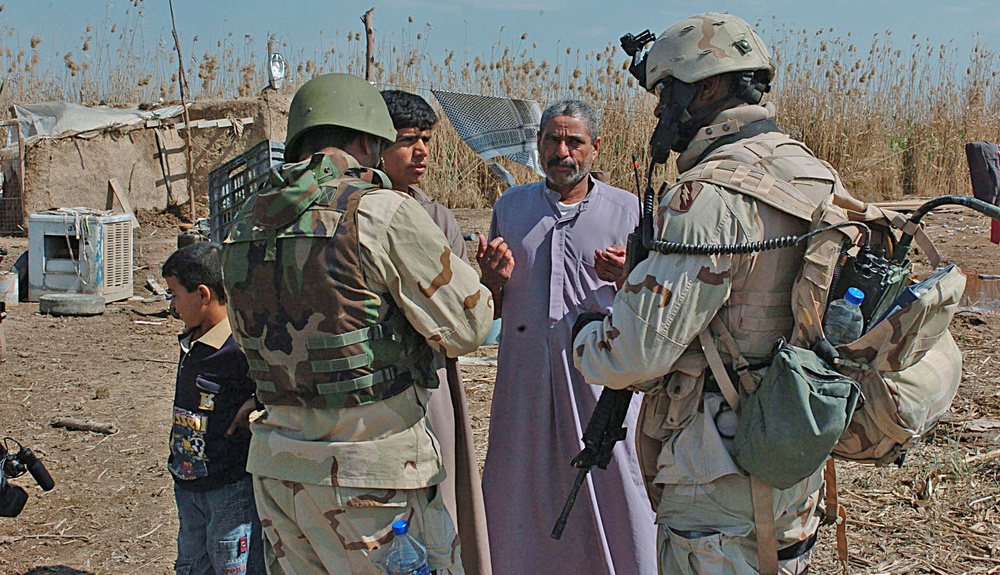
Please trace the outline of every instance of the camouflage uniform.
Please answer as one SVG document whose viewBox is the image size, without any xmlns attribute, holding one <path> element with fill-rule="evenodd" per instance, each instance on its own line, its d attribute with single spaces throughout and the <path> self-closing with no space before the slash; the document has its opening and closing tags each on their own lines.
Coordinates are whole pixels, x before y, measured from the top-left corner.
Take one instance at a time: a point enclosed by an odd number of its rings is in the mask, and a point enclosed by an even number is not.
<svg viewBox="0 0 1000 575">
<path fill-rule="evenodd" d="M 432 396 L 428 411 L 429 423 L 442 449 L 442 459 L 447 478 L 439 485 L 444 502 L 456 525 L 462 545 L 462 564 L 468 575 L 491 575 L 492 571 L 486 519 L 478 461 L 476 457 L 472 427 L 458 358 L 444 358 L 444 368 L 438 370 L 439 388 Z M 409 185 L 407 193 L 422 206 L 444 234 L 454 254 L 465 262 L 469 262 L 466 241 L 453 212 L 415 185 Z"/>
<path fill-rule="evenodd" d="M 254 475 L 264 533 L 270 545 L 269 569 L 274 573 L 380 573 L 367 557 L 370 551 L 391 540 L 391 522 L 407 518 L 414 536 L 427 546 L 430 568 L 440 573 L 463 574 L 453 523 L 436 490 L 444 475 L 438 443 L 427 423 L 426 407 L 437 380 L 432 350 L 451 357 L 474 350 L 489 331 L 493 314 L 491 298 L 474 271 L 451 252 L 445 238 L 420 205 L 403 194 L 374 186 L 356 177 L 362 173 L 355 158 L 338 150 L 290 165 L 272 174 L 271 188 L 256 195 L 241 212 L 226 243 L 223 268 L 234 335 L 244 349 L 267 414 L 253 424 L 248 469 Z"/>
<path fill-rule="evenodd" d="M 791 287 L 801 266 L 802 249 L 780 249 L 744 255 L 666 255 L 655 252 L 634 268 L 615 300 L 613 316 L 585 327 L 574 341 L 576 364 L 588 382 L 614 388 L 634 387 L 646 392 L 636 437 L 650 500 L 657 512 L 660 573 L 675 574 L 755 574 L 758 563 L 749 477 L 736 465 L 729 453 L 737 422 L 711 376 L 697 336 L 718 316 L 759 375 L 770 359 L 774 342 L 792 334 Z M 689 180 L 664 193 L 654 219 L 658 239 L 687 244 L 735 244 L 806 232 L 808 224 L 728 187 Z M 765 158 L 756 164 L 769 175 L 791 183 L 816 204 L 832 193 L 835 175 L 803 145 L 774 130 L 720 146 L 699 160 L 718 136 L 741 132 L 741 126 L 770 121 L 773 108 L 746 104 L 720 113 L 712 124 L 701 129 L 677 160 L 681 172 L 702 170 L 715 159 Z M 787 490 L 772 490 L 781 573 L 803 573 L 808 565 L 809 549 L 818 525 L 817 508 L 823 472 L 819 471 Z"/>
</svg>

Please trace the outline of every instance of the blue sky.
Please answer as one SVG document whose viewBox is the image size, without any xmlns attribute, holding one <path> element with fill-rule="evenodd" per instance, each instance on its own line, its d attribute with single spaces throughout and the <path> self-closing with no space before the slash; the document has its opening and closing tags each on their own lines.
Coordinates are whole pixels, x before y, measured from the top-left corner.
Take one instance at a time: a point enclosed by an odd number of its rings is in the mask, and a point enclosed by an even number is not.
<svg viewBox="0 0 1000 575">
<path fill-rule="evenodd" d="M 782 0 L 716 1 L 673 0 L 656 2 L 580 0 L 315 0 L 309 3 L 301 0 L 174 0 L 174 8 L 187 60 L 216 40 L 229 37 L 238 50 L 254 50 L 263 59 L 268 33 L 289 44 L 288 50 L 312 54 L 349 32 L 362 30 L 359 17 L 373 5 L 378 42 L 391 45 L 420 33 L 428 55 L 440 62 L 448 49 L 471 55 L 488 55 L 491 45 L 502 39 L 504 46 L 537 44 L 537 58 L 551 58 L 568 47 L 599 51 L 623 34 L 650 28 L 656 35 L 678 19 L 706 10 L 728 11 L 754 24 L 761 22 L 765 43 L 783 26 L 796 30 L 834 29 L 834 35 L 851 34 L 851 41 L 865 48 L 876 33 L 883 37 L 886 29 L 891 30 L 894 47 L 910 47 L 914 33 L 918 42 L 951 43 L 964 62 L 976 39 L 988 50 L 1000 51 L 1000 8 L 995 0 L 966 0 L 958 3 L 939 0 L 829 0 L 825 2 Z M 0 29 L 7 29 L 7 44 L 26 48 L 33 34 L 40 36 L 39 54 L 60 68 L 63 54 L 71 50 L 80 55 L 81 38 L 88 24 L 107 31 L 114 22 L 120 27 L 136 21 L 132 0 L 1 0 Z M 142 18 L 137 22 L 148 50 L 155 50 L 158 45 L 172 51 L 168 0 L 141 0 Z M 191 42 L 198 35 L 201 45 Z"/>
</svg>

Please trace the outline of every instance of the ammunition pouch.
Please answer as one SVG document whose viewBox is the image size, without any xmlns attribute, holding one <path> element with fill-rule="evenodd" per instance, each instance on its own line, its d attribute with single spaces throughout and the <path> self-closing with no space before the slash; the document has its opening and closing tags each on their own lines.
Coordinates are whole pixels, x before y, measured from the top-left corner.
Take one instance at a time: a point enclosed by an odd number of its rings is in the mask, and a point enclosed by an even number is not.
<svg viewBox="0 0 1000 575">
<path fill-rule="evenodd" d="M 433 355 L 417 333 L 406 334 L 405 325 L 402 336 L 387 324 L 377 324 L 368 328 L 337 335 L 315 335 L 307 337 L 305 345 L 312 376 L 306 385 L 293 389 L 281 387 L 270 376 L 270 366 L 261 353 L 265 346 L 261 338 L 243 337 L 241 341 L 248 359 L 250 374 L 256 385 L 258 398 L 265 404 L 280 405 L 302 405 L 330 407 L 351 407 L 380 401 L 401 393 L 415 383 L 428 388 L 437 388 L 438 379 L 432 367 Z M 348 346 L 364 346 L 362 354 L 342 355 Z"/>
<path fill-rule="evenodd" d="M 733 441 L 732 454 L 735 461 L 750 474 L 778 489 L 787 489 L 815 473 L 823 465 L 849 423 L 860 396 L 860 384 L 839 373 L 812 351 L 780 342 L 772 363 L 755 390 L 744 402 L 739 414 L 739 424 Z"/>
</svg>

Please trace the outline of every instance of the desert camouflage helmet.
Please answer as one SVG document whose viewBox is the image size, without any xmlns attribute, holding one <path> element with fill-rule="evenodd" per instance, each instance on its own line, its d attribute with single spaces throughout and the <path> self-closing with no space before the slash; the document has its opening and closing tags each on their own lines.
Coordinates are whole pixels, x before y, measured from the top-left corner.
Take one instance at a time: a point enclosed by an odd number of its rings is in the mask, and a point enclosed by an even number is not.
<svg viewBox="0 0 1000 575">
<path fill-rule="evenodd" d="M 770 82 L 774 75 L 775 65 L 764 43 L 754 28 L 738 17 L 723 13 L 704 13 L 687 18 L 670 27 L 658 37 L 649 52 L 646 67 L 646 89 L 650 90 L 665 78 L 672 77 L 686 83 L 693 83 L 718 74 L 743 71 L 761 71 L 765 74 L 760 80 Z"/>
<path fill-rule="evenodd" d="M 379 91 L 366 80 L 350 74 L 332 73 L 315 77 L 301 86 L 293 97 L 289 111 L 285 151 L 285 157 L 292 161 L 298 158 L 298 147 L 302 134 L 313 127 L 332 126 L 347 128 L 372 135 L 391 143 L 396 140 L 396 132 L 386 105 Z"/>
</svg>

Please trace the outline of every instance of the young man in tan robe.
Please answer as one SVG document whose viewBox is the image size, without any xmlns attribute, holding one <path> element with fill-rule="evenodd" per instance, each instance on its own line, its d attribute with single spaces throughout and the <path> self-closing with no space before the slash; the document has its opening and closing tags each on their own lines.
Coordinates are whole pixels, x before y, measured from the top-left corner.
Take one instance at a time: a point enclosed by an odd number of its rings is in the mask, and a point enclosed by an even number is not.
<svg viewBox="0 0 1000 575">
<path fill-rule="evenodd" d="M 462 562 L 468 575 L 489 575 L 491 571 L 489 545 L 481 484 L 464 389 L 457 359 L 446 359 L 444 368 L 438 370 L 440 388 L 433 393 L 428 409 L 429 420 L 442 448 L 447 476 L 440 486 L 446 506 L 454 519 L 462 546 Z M 453 213 L 417 186 L 427 169 L 431 135 L 438 118 L 427 102 L 419 95 L 397 90 L 387 90 L 382 92 L 397 132 L 397 139 L 383 154 L 383 169 L 391 181 L 393 189 L 407 194 L 421 204 L 444 233 L 454 254 L 468 262 L 467 247 L 460 228 Z"/>
</svg>

